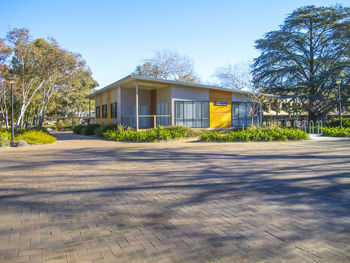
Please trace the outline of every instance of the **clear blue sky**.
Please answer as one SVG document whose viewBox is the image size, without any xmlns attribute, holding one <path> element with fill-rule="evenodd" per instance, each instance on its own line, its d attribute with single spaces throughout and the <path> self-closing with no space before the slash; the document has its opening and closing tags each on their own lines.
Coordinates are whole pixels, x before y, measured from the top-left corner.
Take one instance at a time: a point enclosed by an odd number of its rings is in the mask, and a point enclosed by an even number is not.
<svg viewBox="0 0 350 263">
<path fill-rule="evenodd" d="M 216 68 L 230 64 L 245 63 L 260 55 L 254 47 L 254 41 L 264 36 L 266 32 L 277 29 L 287 15 L 297 8 L 306 5 L 327 6 L 339 3 L 345 6 L 350 6 L 350 0 L 247 0 L 176 0 L 172 1 L 162 0 L 126 0 L 122 1 L 110 0 L 39 0 L 1 0 L 2 12 L 0 22 L 0 37 L 4 37 L 11 28 L 27 27 L 34 38 L 51 36 L 56 38 L 62 47 L 81 54 L 91 69 L 94 77 L 100 84 L 100 88 L 129 74 L 145 59 L 152 56 L 152 50 L 170 49 L 186 55 L 193 59 L 196 72 L 204 83 L 213 81 L 212 77 Z"/>
</svg>

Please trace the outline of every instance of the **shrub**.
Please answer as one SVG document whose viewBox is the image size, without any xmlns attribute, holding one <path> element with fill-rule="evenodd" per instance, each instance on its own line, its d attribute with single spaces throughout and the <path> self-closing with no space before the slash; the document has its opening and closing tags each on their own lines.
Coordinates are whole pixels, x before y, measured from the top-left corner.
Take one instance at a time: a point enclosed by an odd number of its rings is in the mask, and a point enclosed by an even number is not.
<svg viewBox="0 0 350 263">
<path fill-rule="evenodd" d="M 340 129 L 340 127 L 324 127 L 323 130 L 323 135 L 327 136 L 338 137 L 350 137 L 350 128 L 346 128 Z"/>
<path fill-rule="evenodd" d="M 0 137 L 10 140 L 11 138 L 11 133 L 5 130 L 1 131 L 0 132 Z"/>
<path fill-rule="evenodd" d="M 295 130 L 290 128 L 272 127 L 254 127 L 254 126 L 247 129 L 243 129 L 235 131 L 231 131 L 223 135 L 222 135 L 215 131 L 210 131 L 212 132 L 202 134 L 200 140 L 203 141 L 226 141 L 230 142 L 235 141 L 247 141 L 245 142 L 252 141 L 278 141 L 295 140 L 299 140 L 308 139 L 308 136 L 306 132 L 299 130 Z"/>
<path fill-rule="evenodd" d="M 181 126 L 163 127 L 159 126 L 158 128 L 139 131 L 135 131 L 134 129 L 121 126 L 123 125 L 119 125 L 113 129 L 105 129 L 107 130 L 101 134 L 103 138 L 109 139 L 117 141 L 140 142 L 153 142 L 163 140 L 168 140 L 178 138 L 194 136 L 195 132 L 191 129 L 186 127 Z"/>
<path fill-rule="evenodd" d="M 85 126 L 83 125 L 78 125 L 73 128 L 73 133 L 76 134 L 82 134 L 82 132 Z"/>
<path fill-rule="evenodd" d="M 56 141 L 56 138 L 42 131 L 38 131 L 32 130 L 31 131 L 27 131 L 21 134 L 18 134 L 16 137 L 16 141 L 23 140 L 27 142 L 25 143 L 32 144 L 48 144 L 52 143 Z"/>
<path fill-rule="evenodd" d="M 85 126 L 84 127 L 81 134 L 86 135 L 95 135 L 95 130 L 99 127 L 101 126 L 98 124 L 90 124 Z"/>
<path fill-rule="evenodd" d="M 59 132 L 60 130 L 60 132 L 64 130 L 64 125 L 65 127 L 63 120 L 59 120 L 57 124 L 57 128 Z"/>
<path fill-rule="evenodd" d="M 0 147 L 6 147 L 10 146 L 10 142 L 9 139 L 3 137 L 2 138 L 0 134 Z"/>
<path fill-rule="evenodd" d="M 17 134 L 15 135 L 19 134 L 22 134 L 29 131 L 39 131 L 49 134 L 48 130 L 44 127 L 38 126 L 34 126 L 36 127 L 31 127 L 27 128 L 17 129 L 15 133 Z"/>
<path fill-rule="evenodd" d="M 334 127 L 338 127 L 340 126 L 340 122 L 339 118 L 336 118 L 331 121 L 326 123 L 325 126 Z M 350 128 L 350 119 L 348 118 L 342 118 L 342 124 L 343 128 Z"/>
<path fill-rule="evenodd" d="M 112 130 L 112 131 L 117 129 L 117 126 L 115 125 L 109 125 L 105 126 L 101 126 L 96 129 L 95 130 L 95 134 L 100 137 L 103 137 L 103 133 L 107 131 Z"/>
</svg>

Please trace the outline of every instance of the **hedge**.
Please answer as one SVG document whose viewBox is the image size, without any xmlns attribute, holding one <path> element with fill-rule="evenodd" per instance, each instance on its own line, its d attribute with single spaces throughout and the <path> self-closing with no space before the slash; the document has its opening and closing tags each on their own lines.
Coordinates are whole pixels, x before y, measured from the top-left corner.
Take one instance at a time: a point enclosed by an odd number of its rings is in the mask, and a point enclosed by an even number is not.
<svg viewBox="0 0 350 263">
<path fill-rule="evenodd" d="M 149 129 L 145 130 L 137 131 L 131 128 L 125 127 L 120 125 L 114 129 L 108 129 L 102 133 L 102 137 L 108 139 L 116 141 L 131 142 L 147 142 L 166 141 L 172 139 L 188 137 L 196 136 L 198 134 L 191 129 L 183 126 L 172 126 L 164 128 L 160 126 L 155 129 Z"/>
<path fill-rule="evenodd" d="M 325 122 L 325 126 L 330 127 L 338 127 L 340 126 L 340 122 L 339 118 L 336 118 L 331 121 L 326 123 Z M 343 128 L 350 128 L 350 119 L 348 118 L 342 118 L 342 124 Z"/>
<path fill-rule="evenodd" d="M 341 137 L 350 137 L 350 128 L 346 128 L 340 129 L 340 127 L 324 127 L 323 130 L 323 134 L 324 136 Z"/>
<path fill-rule="evenodd" d="M 225 134 L 221 134 L 215 131 L 208 132 L 201 135 L 200 140 L 207 142 L 211 141 L 228 142 L 232 142 L 236 141 L 240 142 L 259 141 L 277 141 L 298 140 L 302 140 L 310 138 L 307 133 L 301 130 L 297 129 L 277 127 L 250 127 L 248 128 L 235 131 L 231 131 Z"/>
</svg>

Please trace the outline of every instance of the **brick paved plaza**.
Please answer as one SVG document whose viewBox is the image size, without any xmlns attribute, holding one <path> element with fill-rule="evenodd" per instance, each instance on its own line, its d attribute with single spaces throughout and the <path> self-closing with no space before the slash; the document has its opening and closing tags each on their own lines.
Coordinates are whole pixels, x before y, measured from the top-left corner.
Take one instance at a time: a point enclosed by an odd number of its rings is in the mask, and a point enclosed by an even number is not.
<svg viewBox="0 0 350 263">
<path fill-rule="evenodd" d="M 60 133 L 57 142 L 51 145 L 0 150 L 0 262 L 181 262 L 350 262 L 350 141 L 289 142 L 284 143 L 201 143 L 190 141 L 155 143 L 118 143 L 64 133 Z"/>
</svg>

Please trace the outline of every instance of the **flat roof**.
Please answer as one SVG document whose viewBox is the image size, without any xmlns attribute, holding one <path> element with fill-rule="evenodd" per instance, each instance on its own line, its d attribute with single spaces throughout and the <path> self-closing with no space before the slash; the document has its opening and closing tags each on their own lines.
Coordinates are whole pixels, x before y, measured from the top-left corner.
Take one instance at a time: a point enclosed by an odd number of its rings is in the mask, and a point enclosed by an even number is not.
<svg viewBox="0 0 350 263">
<path fill-rule="evenodd" d="M 114 87 L 125 84 L 132 81 L 140 81 L 140 83 L 145 82 L 149 83 L 160 84 L 170 86 L 176 86 L 174 85 L 181 86 L 194 87 L 201 88 L 212 89 L 225 91 L 238 93 L 241 94 L 261 94 L 259 93 L 243 91 L 239 90 L 234 90 L 221 87 L 220 86 L 208 85 L 197 83 L 186 82 L 170 80 L 160 79 L 131 74 L 123 78 L 104 87 L 87 96 L 87 98 L 92 98 L 96 95 Z M 272 95 L 260 93 L 269 96 L 274 96 Z"/>
</svg>

